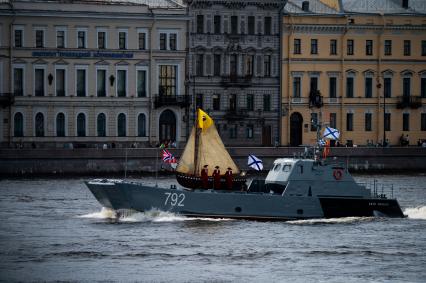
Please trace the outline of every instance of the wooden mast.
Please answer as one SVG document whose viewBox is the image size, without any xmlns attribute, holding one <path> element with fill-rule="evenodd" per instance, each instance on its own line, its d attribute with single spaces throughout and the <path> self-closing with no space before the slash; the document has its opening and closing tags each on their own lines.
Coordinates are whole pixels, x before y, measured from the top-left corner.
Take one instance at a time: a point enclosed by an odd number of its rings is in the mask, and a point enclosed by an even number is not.
<svg viewBox="0 0 426 283">
<path fill-rule="evenodd" d="M 198 160 L 199 142 L 199 134 L 201 129 L 198 128 L 198 109 L 197 107 L 196 114 L 195 125 L 195 129 L 194 148 L 194 170 L 193 175 L 195 176 L 199 175 Z"/>
</svg>

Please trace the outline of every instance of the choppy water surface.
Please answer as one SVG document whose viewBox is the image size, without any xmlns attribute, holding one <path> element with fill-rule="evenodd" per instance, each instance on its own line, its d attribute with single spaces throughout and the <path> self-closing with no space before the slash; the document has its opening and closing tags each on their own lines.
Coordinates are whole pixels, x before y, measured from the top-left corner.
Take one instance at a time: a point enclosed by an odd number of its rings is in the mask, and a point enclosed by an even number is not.
<svg viewBox="0 0 426 283">
<path fill-rule="evenodd" d="M 384 183 L 394 185 L 394 193 L 409 218 L 405 219 L 356 218 L 310 220 L 283 222 L 258 222 L 223 219 L 217 220 L 191 218 L 155 211 L 126 215 L 119 219 L 111 219 L 113 213 L 101 207 L 80 179 L 0 180 L 0 279 L 5 282 L 20 281 L 67 281 L 88 282 L 101 281 L 198 282 L 202 281 L 277 282 L 426 282 L 426 175 L 406 176 L 356 176 L 357 181 L 370 182 L 375 178 Z M 166 184 L 174 183 L 173 179 L 163 178 L 159 183 Z"/>
</svg>

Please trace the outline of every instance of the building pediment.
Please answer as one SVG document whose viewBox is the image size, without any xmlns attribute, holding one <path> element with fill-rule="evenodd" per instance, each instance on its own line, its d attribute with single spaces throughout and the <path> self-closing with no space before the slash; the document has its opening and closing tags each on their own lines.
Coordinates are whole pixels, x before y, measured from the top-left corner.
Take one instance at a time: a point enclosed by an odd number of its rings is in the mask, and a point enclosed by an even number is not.
<svg viewBox="0 0 426 283">
<path fill-rule="evenodd" d="M 358 71 L 357 71 L 353 69 L 349 69 L 345 71 L 347 75 L 348 74 L 349 76 L 349 74 L 352 75 L 357 75 Z"/>
<path fill-rule="evenodd" d="M 148 66 L 149 64 L 149 60 L 142 60 L 138 61 L 135 65 L 138 66 Z"/>
<path fill-rule="evenodd" d="M 36 64 L 41 65 L 48 64 L 48 62 L 42 59 L 38 59 L 34 61 L 33 60 L 32 64 Z"/>
<path fill-rule="evenodd" d="M 55 65 L 67 65 L 70 63 L 68 62 L 63 59 L 60 59 L 52 63 Z"/>
<path fill-rule="evenodd" d="M 17 64 L 24 64 L 28 63 L 24 60 L 19 58 L 17 58 L 13 60 L 12 63 Z"/>
<path fill-rule="evenodd" d="M 104 60 L 100 60 L 100 61 L 95 62 L 95 65 L 99 65 L 97 66 L 102 65 L 110 65 L 110 63 Z"/>
<path fill-rule="evenodd" d="M 392 76 L 396 73 L 394 71 L 390 69 L 385 69 L 387 70 L 382 71 L 382 75 L 387 76 L 385 75 L 389 76 Z"/>
<path fill-rule="evenodd" d="M 364 76 L 374 76 L 375 72 L 375 71 L 371 69 L 366 69 L 368 70 L 363 71 Z"/>
<path fill-rule="evenodd" d="M 399 73 L 403 76 L 413 76 L 414 73 L 415 72 L 409 69 L 406 69 L 402 71 Z"/>
<path fill-rule="evenodd" d="M 127 66 L 130 64 L 126 61 L 122 60 L 118 62 L 114 65 L 119 66 Z"/>
</svg>

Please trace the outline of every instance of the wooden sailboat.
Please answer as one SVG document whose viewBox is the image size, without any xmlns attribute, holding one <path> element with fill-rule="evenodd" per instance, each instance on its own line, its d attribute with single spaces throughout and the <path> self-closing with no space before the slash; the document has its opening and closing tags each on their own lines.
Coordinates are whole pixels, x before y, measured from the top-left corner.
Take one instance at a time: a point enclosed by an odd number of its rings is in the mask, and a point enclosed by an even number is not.
<svg viewBox="0 0 426 283">
<path fill-rule="evenodd" d="M 209 173 L 211 177 L 215 166 L 219 166 L 222 175 L 228 167 L 231 168 L 234 175 L 233 188 L 239 190 L 245 187 L 246 178 L 240 176 L 240 171 L 235 163 L 227 151 L 219 135 L 212 119 L 202 109 L 197 109 L 197 122 L 192 129 L 191 134 L 188 140 L 176 170 L 176 177 L 179 184 L 188 188 L 202 188 L 201 171 L 204 165 L 208 165 Z M 209 176 L 209 188 L 204 189 L 212 189 L 213 179 Z M 225 181 L 222 177 L 222 189 Z"/>
</svg>

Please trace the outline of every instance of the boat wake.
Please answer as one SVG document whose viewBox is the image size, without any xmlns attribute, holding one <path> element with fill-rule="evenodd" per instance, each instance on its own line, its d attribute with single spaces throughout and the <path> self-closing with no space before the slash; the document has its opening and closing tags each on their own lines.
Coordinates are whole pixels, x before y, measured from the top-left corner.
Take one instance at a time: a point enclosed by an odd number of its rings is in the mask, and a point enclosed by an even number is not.
<svg viewBox="0 0 426 283">
<path fill-rule="evenodd" d="M 233 219 L 219 218 L 212 218 L 192 217 L 188 217 L 177 214 L 171 212 L 167 212 L 155 209 L 148 211 L 144 212 L 140 212 L 133 210 L 119 210 L 117 211 L 103 207 L 101 211 L 80 216 L 80 218 L 107 219 L 111 219 L 120 222 L 129 223 L 136 222 L 170 222 L 193 221 L 212 221 L 210 222 L 228 221 Z"/>
<path fill-rule="evenodd" d="M 343 217 L 341 218 L 327 218 L 313 219 L 297 220 L 287 221 L 288 224 L 305 225 L 309 225 L 328 224 L 346 224 L 355 223 L 359 222 L 370 221 L 374 219 L 374 217 Z"/>
<path fill-rule="evenodd" d="M 412 208 L 407 208 L 404 210 L 404 214 L 408 216 L 409 219 L 422 219 L 426 220 L 426 206 L 421 206 Z"/>
</svg>

